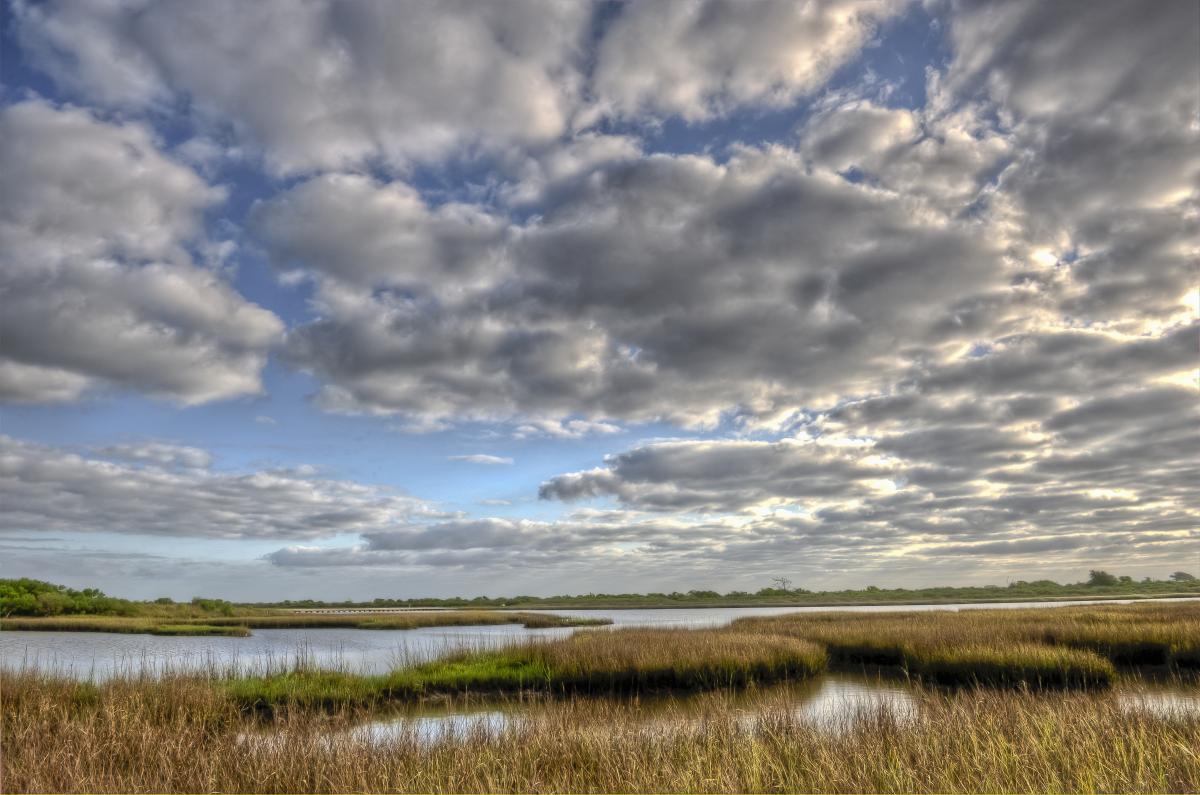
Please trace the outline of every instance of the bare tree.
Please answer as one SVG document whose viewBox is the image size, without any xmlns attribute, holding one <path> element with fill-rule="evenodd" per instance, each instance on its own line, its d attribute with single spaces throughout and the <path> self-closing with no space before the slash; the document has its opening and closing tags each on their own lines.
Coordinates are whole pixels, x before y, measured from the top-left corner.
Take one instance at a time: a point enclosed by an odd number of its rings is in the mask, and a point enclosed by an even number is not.
<svg viewBox="0 0 1200 795">
<path fill-rule="evenodd" d="M 772 577 L 772 582 L 778 590 L 786 591 L 790 591 L 792 582 L 791 580 L 785 577 Z"/>
</svg>

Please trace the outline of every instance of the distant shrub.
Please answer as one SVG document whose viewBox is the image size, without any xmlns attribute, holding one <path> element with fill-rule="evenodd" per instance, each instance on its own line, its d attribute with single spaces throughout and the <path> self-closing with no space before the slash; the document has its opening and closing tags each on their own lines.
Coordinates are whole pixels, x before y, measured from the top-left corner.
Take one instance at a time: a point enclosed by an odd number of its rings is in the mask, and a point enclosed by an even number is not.
<svg viewBox="0 0 1200 795">
<path fill-rule="evenodd" d="M 208 613 L 214 613 L 226 616 L 232 616 L 234 613 L 234 605 L 226 600 L 196 597 L 191 600 L 192 605 Z"/>
<path fill-rule="evenodd" d="M 1089 573 L 1089 578 L 1087 582 L 1088 586 L 1114 586 L 1120 583 L 1119 577 L 1102 570 L 1091 570 Z"/>
<path fill-rule="evenodd" d="M 83 614 L 104 615 L 131 615 L 137 611 L 136 602 L 107 596 L 98 589 L 91 588 L 80 590 L 29 578 L 16 579 L 0 579 L 0 616 L 49 616 Z"/>
</svg>

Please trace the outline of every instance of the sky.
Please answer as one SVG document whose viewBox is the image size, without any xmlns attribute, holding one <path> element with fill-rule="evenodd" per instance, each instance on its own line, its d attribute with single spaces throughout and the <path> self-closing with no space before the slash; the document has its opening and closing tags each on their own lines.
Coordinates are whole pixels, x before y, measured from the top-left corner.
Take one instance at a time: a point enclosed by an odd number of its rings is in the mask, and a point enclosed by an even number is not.
<svg viewBox="0 0 1200 795">
<path fill-rule="evenodd" d="M 5 0 L 0 40 L 0 577 L 28 576 L 135 598 L 211 596 L 251 600 L 759 589 L 779 575 L 810 589 L 1083 580 L 1091 567 L 1156 578 L 1200 565 L 1200 3 L 1178 1 L 928 2 L 561 2 Z"/>
</svg>

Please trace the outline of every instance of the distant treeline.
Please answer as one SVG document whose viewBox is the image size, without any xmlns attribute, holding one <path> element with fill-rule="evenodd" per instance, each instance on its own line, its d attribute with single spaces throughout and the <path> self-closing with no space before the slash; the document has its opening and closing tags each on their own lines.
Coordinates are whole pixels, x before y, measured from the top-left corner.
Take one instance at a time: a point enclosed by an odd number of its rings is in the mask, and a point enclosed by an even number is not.
<svg viewBox="0 0 1200 795">
<path fill-rule="evenodd" d="M 592 593 L 579 595 L 452 598 L 378 598 L 368 601 L 283 600 L 278 602 L 234 603 L 221 599 L 196 597 L 183 604 L 164 597 L 150 602 L 113 598 L 94 588 L 78 590 L 34 579 L 0 579 L 0 616 L 110 615 L 115 616 L 183 616 L 230 615 L 253 608 L 385 608 L 389 607 L 538 608 L 575 608 L 850 605 L 864 604 L 1012 601 L 1080 597 L 1154 596 L 1189 594 L 1200 596 L 1200 579 L 1187 572 L 1176 572 L 1163 580 L 1119 576 L 1095 569 L 1084 582 L 1061 584 L 1050 580 L 1016 581 L 1003 586 L 932 587 L 915 589 L 867 587 L 859 590 L 819 591 L 788 587 L 767 587 L 754 592 L 699 590 L 667 593 L 623 594 Z"/>
<path fill-rule="evenodd" d="M 860 590 L 812 591 L 802 588 L 767 587 L 754 592 L 699 590 L 665 593 L 593 593 L 577 595 L 539 596 L 422 598 L 399 599 L 379 598 L 369 601 L 350 601 L 290 600 L 252 605 L 257 607 L 314 608 L 429 607 L 587 608 L 715 606 L 814 605 L 1004 601 L 1069 597 L 1148 596 L 1188 593 L 1200 596 L 1200 579 L 1186 572 L 1176 572 L 1164 580 L 1114 575 L 1101 570 L 1093 570 L 1084 582 L 1064 584 L 1049 580 L 1015 581 L 1007 585 L 886 589 L 870 585 Z"/>
<path fill-rule="evenodd" d="M 149 602 L 130 600 L 108 596 L 98 589 L 90 588 L 79 590 L 34 579 L 22 578 L 18 579 L 0 579 L 0 616 L 44 616 L 77 615 L 132 616 L 160 615 L 164 616 L 233 615 L 235 606 L 226 600 L 196 597 L 187 603 L 178 603 L 168 597 Z"/>
</svg>

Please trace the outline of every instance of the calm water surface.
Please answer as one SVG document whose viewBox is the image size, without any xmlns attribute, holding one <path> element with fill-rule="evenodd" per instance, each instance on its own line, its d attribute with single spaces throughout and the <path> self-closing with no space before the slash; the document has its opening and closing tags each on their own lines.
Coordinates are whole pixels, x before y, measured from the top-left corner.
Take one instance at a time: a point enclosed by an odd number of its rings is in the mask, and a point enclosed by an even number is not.
<svg viewBox="0 0 1200 795">
<path fill-rule="evenodd" d="M 212 636 L 192 637 L 80 632 L 44 632 L 0 631 L 0 667 L 13 668 L 34 665 L 79 677 L 101 680 L 120 672 L 138 673 L 203 668 L 249 672 L 288 666 L 299 660 L 320 667 L 335 667 L 360 672 L 382 672 L 407 664 L 428 660 L 454 650 L 491 648 L 525 637 L 562 637 L 571 634 L 572 629 L 529 629 L 511 625 L 492 626 L 440 627 L 405 630 L 312 629 L 261 629 L 244 638 Z"/>
<path fill-rule="evenodd" d="M 78 632 L 0 632 L 0 667 L 12 668 L 30 665 L 49 667 L 82 678 L 104 679 L 119 671 L 143 671 L 203 667 L 250 671 L 290 664 L 300 656 L 321 667 L 337 666 L 364 672 L 381 672 L 406 663 L 424 661 L 461 648 L 489 648 L 529 637 L 564 637 L 575 629 L 526 629 L 518 625 L 467 627 L 436 627 L 412 630 L 312 629 L 255 630 L 250 637 L 197 637 Z M 777 607 L 591 610 L 553 610 L 558 615 L 610 618 L 614 626 L 695 627 L 721 626 L 739 617 L 839 610 L 854 612 L 895 612 L 919 610 L 959 610 L 989 608 L 1050 608 L 1073 603 L 1018 602 L 998 604 L 963 604 L 830 607 Z"/>
<path fill-rule="evenodd" d="M 737 724 L 751 729 L 765 719 L 784 717 L 829 731 L 845 731 L 863 714 L 887 713 L 900 724 L 914 720 L 919 714 L 919 701 L 910 687 L 902 681 L 863 675 L 828 674 L 810 681 L 731 694 L 615 700 L 618 709 L 635 722 L 650 728 L 667 729 L 702 722 L 708 714 L 732 715 Z M 511 701 L 468 700 L 448 703 L 407 706 L 387 716 L 334 732 L 331 736 L 379 745 L 413 742 L 432 743 L 477 732 L 494 733 L 519 726 L 522 721 L 536 719 L 540 713 L 554 709 L 554 703 L 535 700 Z M 1189 684 L 1135 680 L 1118 685 L 1110 695 L 1125 712 L 1147 712 L 1164 717 L 1200 717 L 1200 687 Z M 279 735 L 267 729 L 253 738 L 267 743 Z"/>
</svg>

